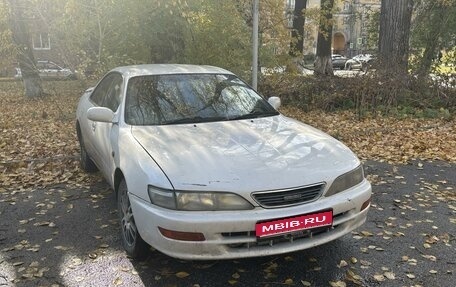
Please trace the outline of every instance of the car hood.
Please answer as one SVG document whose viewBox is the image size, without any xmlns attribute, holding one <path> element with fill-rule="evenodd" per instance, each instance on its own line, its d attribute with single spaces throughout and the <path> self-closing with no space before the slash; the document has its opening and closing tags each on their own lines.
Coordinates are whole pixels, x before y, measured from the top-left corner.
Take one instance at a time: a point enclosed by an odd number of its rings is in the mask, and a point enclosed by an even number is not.
<svg viewBox="0 0 456 287">
<path fill-rule="evenodd" d="M 321 182 L 327 182 L 359 165 L 359 160 L 345 145 L 320 131 L 294 120 L 280 116 L 245 120 L 190 124 L 155 126 L 132 126 L 132 134 L 164 172 L 176 190 L 245 191 L 258 191 L 291 188 Z"/>
</svg>

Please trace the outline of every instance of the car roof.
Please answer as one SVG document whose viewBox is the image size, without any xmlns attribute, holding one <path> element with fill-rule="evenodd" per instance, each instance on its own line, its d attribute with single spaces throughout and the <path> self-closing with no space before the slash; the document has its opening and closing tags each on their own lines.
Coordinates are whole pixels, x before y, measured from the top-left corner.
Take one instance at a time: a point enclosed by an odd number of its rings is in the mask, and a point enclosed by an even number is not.
<svg viewBox="0 0 456 287">
<path fill-rule="evenodd" d="M 119 72 L 129 77 L 149 75 L 155 75 L 178 74 L 234 74 L 222 68 L 206 65 L 200 65 L 178 64 L 145 64 L 143 65 L 137 65 L 118 67 L 112 70 Z"/>
</svg>

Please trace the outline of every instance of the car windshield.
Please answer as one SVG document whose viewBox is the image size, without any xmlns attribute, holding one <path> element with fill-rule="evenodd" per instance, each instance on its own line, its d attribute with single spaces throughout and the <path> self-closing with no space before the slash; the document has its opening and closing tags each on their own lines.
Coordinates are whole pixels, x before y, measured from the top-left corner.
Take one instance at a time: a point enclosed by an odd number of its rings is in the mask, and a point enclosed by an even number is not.
<svg viewBox="0 0 456 287">
<path fill-rule="evenodd" d="M 277 115 L 278 113 L 267 101 L 234 75 L 218 74 L 175 74 L 171 75 L 154 75 L 133 77 L 128 81 L 126 95 L 125 122 L 132 125 L 158 125 L 205 122 L 263 117 Z"/>
</svg>

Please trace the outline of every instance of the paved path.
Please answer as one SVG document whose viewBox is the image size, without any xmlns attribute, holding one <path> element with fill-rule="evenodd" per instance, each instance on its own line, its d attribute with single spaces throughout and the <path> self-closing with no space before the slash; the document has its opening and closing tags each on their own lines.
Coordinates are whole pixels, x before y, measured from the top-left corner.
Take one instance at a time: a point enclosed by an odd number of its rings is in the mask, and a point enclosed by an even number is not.
<svg viewBox="0 0 456 287">
<path fill-rule="evenodd" d="M 51 188 L 29 192 L 0 192 L 0 286 L 218 286 L 330 286 L 330 281 L 341 286 L 343 281 L 349 286 L 431 286 L 454 287 L 456 280 L 456 166 L 444 162 L 418 163 L 394 167 L 385 163 L 367 162 L 365 167 L 374 184 L 374 197 L 367 223 L 354 233 L 331 243 L 309 250 L 278 256 L 239 260 L 193 262 L 173 259 L 152 250 L 146 262 L 135 262 L 128 259 L 121 249 L 116 213 L 116 206 L 113 194 L 102 180 L 88 188 L 57 185 Z"/>
</svg>

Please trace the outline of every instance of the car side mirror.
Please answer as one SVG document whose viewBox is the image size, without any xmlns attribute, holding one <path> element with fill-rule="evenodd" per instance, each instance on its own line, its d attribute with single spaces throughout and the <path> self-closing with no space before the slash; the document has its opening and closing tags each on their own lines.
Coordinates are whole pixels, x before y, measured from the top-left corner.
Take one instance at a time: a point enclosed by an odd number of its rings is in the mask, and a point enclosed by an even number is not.
<svg viewBox="0 0 456 287">
<path fill-rule="evenodd" d="M 87 117 L 88 119 L 93 121 L 100 122 L 112 123 L 113 121 L 114 116 L 114 112 L 108 108 L 104 107 L 92 107 L 88 109 L 87 113 Z"/>
<path fill-rule="evenodd" d="M 281 105 L 281 101 L 279 97 L 271 97 L 268 99 L 268 103 L 275 109 L 278 110 L 278 109 Z"/>
</svg>

